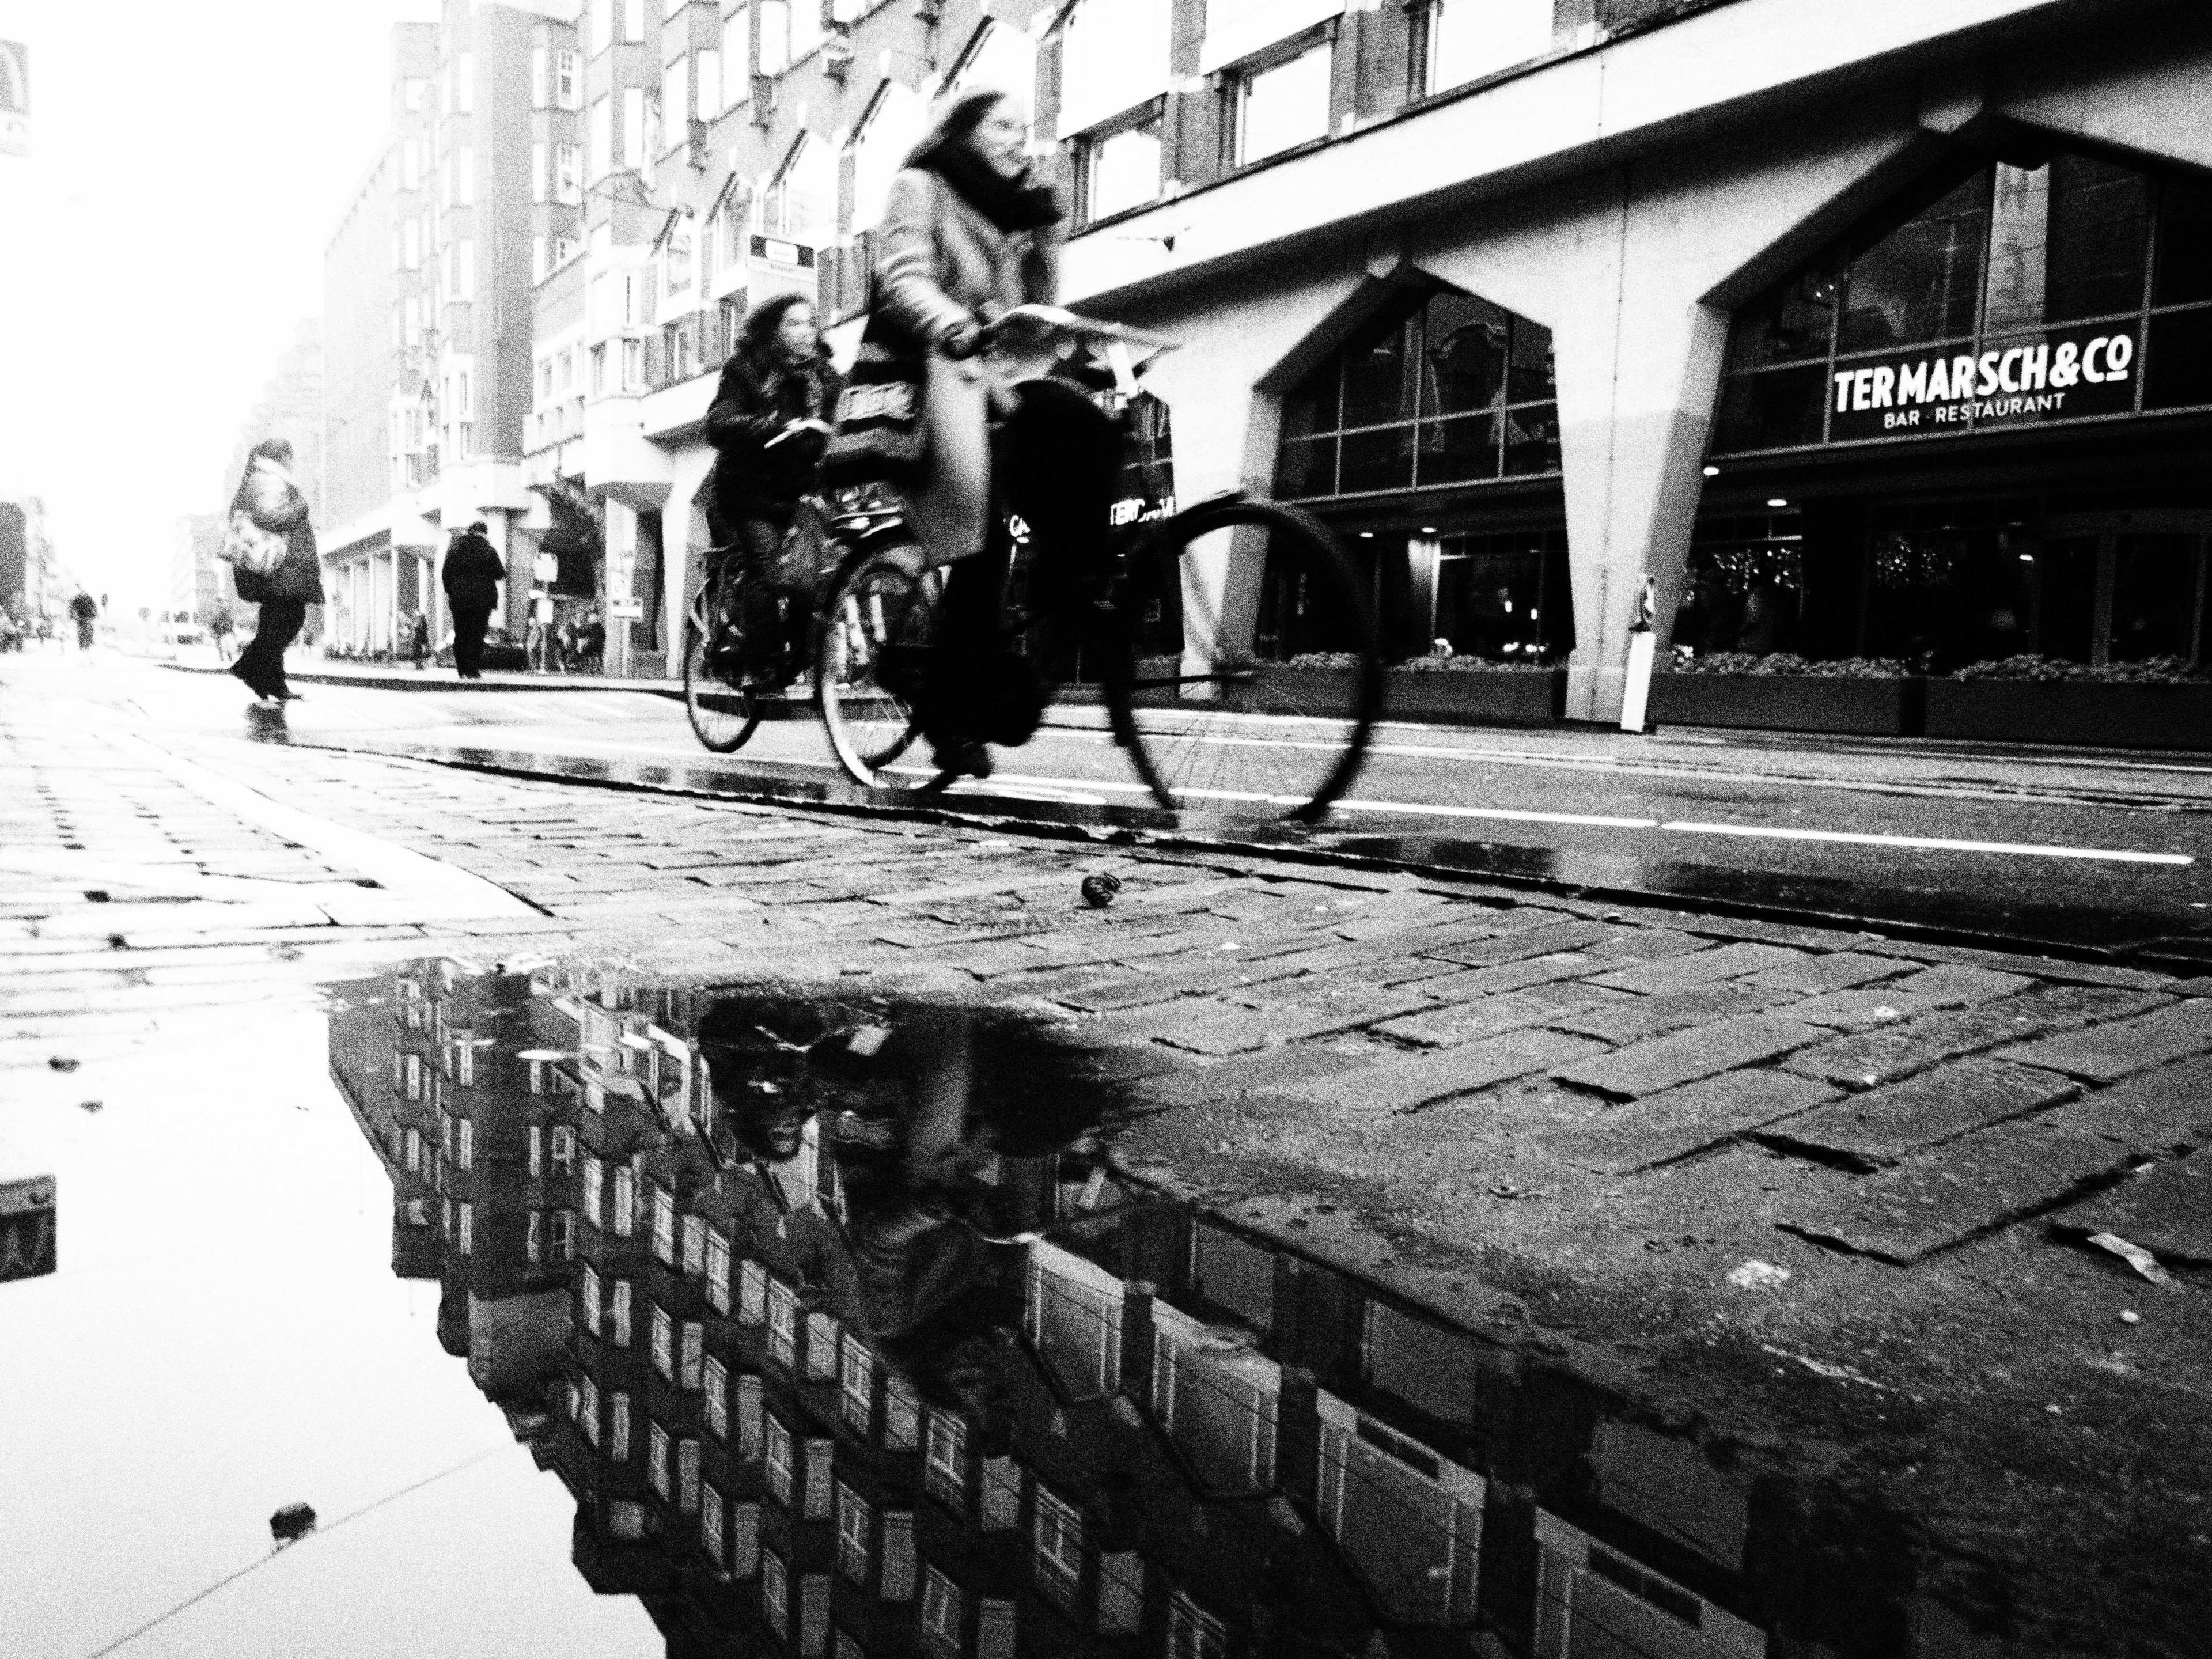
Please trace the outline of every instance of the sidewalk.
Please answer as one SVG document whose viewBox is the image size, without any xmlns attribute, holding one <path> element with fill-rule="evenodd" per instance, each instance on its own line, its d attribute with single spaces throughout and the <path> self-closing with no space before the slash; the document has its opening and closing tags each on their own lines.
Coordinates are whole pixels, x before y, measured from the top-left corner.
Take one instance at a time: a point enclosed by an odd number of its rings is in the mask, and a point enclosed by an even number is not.
<svg viewBox="0 0 2212 1659">
<path fill-rule="evenodd" d="M 42 1065 L 57 1043 L 106 1044 L 110 1018 L 160 1021 L 162 998 L 246 995 L 273 971 L 303 983 L 342 954 L 451 951 L 481 961 L 582 960 L 644 972 L 932 991 L 1025 1009 L 1078 1035 L 1149 1115 L 1121 1137 L 1120 1158 L 1163 1187 L 1202 1194 L 1259 1235 L 1358 1264 L 1400 1294 L 1587 1370 L 1752 1446 L 1812 1424 L 1853 1480 L 1956 1548 L 2023 1561 L 2021 1618 L 2054 1641 L 2134 1583 L 2180 1586 L 2212 1567 L 2212 1237 L 2197 1191 L 2212 1152 L 2212 981 L 1416 878 L 943 825 L 574 787 L 331 750 L 199 741 L 162 758 L 85 707 L 0 667 L 0 750 L 19 785 L 7 804 L 0 1079 Z M 2079 1240 L 2112 1230 L 2158 1255 L 2179 1282 L 2160 1289 Z M 369 866 L 375 845 L 447 871 L 451 890 Z M 1124 883 L 1110 907 L 1090 908 L 1076 889 L 1095 872 Z M 438 913 L 466 890 L 483 910 Z M 325 940 L 307 963 L 276 959 Z"/>
<path fill-rule="evenodd" d="M 596 674 L 505 671 L 487 671 L 477 681 L 460 681 L 453 668 L 432 665 L 418 671 L 409 665 L 350 662 L 295 654 L 287 661 L 287 678 L 305 684 L 361 686 L 398 690 L 429 690 L 461 693 L 520 690 L 630 691 L 681 698 L 681 681 L 665 678 L 616 678 Z M 209 675 L 228 673 L 228 665 L 208 659 L 158 661 L 157 665 L 177 672 Z"/>
</svg>

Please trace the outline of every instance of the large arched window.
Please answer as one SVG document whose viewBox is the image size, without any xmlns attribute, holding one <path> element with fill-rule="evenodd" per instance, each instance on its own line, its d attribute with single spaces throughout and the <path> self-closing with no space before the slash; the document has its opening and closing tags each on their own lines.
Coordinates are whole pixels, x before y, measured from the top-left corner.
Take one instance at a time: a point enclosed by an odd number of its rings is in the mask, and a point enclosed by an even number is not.
<svg viewBox="0 0 2212 1659">
<path fill-rule="evenodd" d="M 1395 307 L 1373 321 L 1285 396 L 1276 491 L 1288 499 L 1361 495 L 1555 474 L 1561 467 L 1551 334 L 1547 329 L 1472 295 L 1442 289 Z"/>
<path fill-rule="evenodd" d="M 1996 163 L 1941 175 L 1741 309 L 1734 323 L 1713 445 L 1723 454 L 1953 435 L 2212 405 L 2212 181 L 2199 174 L 2146 173 L 2087 155 L 2063 152 L 2033 168 Z"/>
</svg>

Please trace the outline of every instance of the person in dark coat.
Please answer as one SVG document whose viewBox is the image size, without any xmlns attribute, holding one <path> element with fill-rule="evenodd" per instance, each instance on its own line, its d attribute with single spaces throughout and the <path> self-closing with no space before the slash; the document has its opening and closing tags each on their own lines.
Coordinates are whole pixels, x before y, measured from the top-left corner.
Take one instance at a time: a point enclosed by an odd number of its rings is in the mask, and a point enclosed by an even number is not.
<svg viewBox="0 0 2212 1659">
<path fill-rule="evenodd" d="M 786 295 L 764 301 L 745 319 L 738 347 L 726 364 L 706 422 L 707 435 L 719 453 L 709 488 L 709 533 L 748 578 L 760 575 L 775 559 L 803 497 L 815 488 L 821 456 L 830 439 L 842 381 L 819 336 L 814 307 L 799 296 Z M 789 595 L 787 610 L 764 580 L 748 580 L 741 623 L 747 649 L 741 668 L 750 675 L 781 679 L 804 665 L 811 620 L 805 596 Z"/>
<path fill-rule="evenodd" d="M 459 678 L 480 680 L 484 640 L 489 617 L 497 603 L 496 583 L 506 578 L 506 569 L 487 535 L 487 523 L 480 519 L 455 538 L 446 554 L 441 578 L 453 617 L 455 665 Z"/>
<path fill-rule="evenodd" d="M 259 574 L 240 565 L 234 575 L 240 599 L 259 605 L 256 634 L 229 670 L 264 702 L 279 702 L 297 698 L 284 678 L 283 653 L 302 630 L 308 605 L 323 603 L 318 548 L 306 500 L 290 471 L 294 453 L 289 441 L 270 438 L 255 446 L 231 507 L 246 512 L 260 529 L 288 536 L 287 555 L 273 571 Z"/>
</svg>

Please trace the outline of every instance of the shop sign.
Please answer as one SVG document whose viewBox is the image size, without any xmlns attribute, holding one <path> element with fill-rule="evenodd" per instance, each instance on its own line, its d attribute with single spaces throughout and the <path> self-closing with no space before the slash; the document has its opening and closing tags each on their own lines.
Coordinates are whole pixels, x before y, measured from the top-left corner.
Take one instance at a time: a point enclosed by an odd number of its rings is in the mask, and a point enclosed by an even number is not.
<svg viewBox="0 0 2212 1659">
<path fill-rule="evenodd" d="M 2134 409 L 2139 351 L 2136 327 L 2107 324 L 1983 343 L 1990 348 L 1978 354 L 1902 353 L 1856 362 L 1832 374 L 1829 437 L 1832 442 L 1912 435 L 1942 436 L 2000 427 L 2130 412 Z"/>
<path fill-rule="evenodd" d="M 1171 516 L 1176 510 L 1174 497 L 1146 495 L 1125 497 L 1115 502 L 1109 510 L 1109 524 L 1117 529 L 1135 523 L 1150 523 Z"/>
<path fill-rule="evenodd" d="M 57 1272 L 57 1182 L 52 1176 L 44 1176 L 0 1182 L 0 1281 L 48 1275 Z"/>
</svg>

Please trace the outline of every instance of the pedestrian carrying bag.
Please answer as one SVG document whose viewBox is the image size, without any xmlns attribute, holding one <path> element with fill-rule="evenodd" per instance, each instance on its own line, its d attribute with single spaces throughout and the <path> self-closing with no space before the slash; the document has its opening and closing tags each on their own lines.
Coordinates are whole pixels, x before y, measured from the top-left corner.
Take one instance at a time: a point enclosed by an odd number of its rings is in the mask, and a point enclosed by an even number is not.
<svg viewBox="0 0 2212 1659">
<path fill-rule="evenodd" d="M 217 558 L 257 575 L 270 574 L 282 564 L 289 550 L 289 536 L 261 528 L 245 507 L 234 508 L 222 544 L 217 551 Z"/>
</svg>

